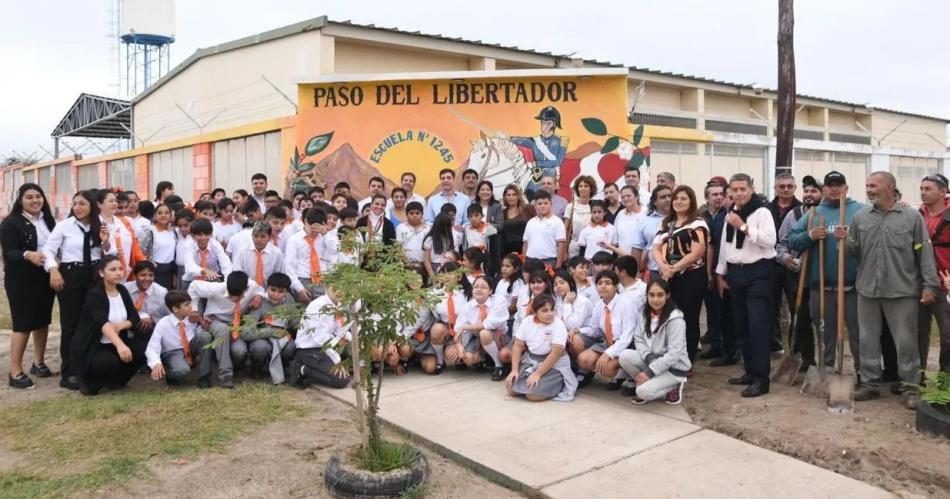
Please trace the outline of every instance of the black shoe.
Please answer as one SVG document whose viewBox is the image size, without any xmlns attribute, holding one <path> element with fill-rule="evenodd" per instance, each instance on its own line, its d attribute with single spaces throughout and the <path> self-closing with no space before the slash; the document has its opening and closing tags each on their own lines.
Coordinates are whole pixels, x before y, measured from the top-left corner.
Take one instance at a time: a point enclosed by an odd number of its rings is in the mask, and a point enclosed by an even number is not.
<svg viewBox="0 0 950 499">
<path fill-rule="evenodd" d="M 181 380 L 169 378 L 166 374 L 165 381 L 167 386 L 178 386 L 182 383 L 179 381 Z"/>
<path fill-rule="evenodd" d="M 631 383 L 632 384 L 624 384 L 621 389 L 622 395 L 630 397 L 636 397 L 636 385 Z"/>
<path fill-rule="evenodd" d="M 34 375 L 39 378 L 46 378 L 52 376 L 52 372 L 46 364 L 42 362 L 38 364 L 33 363 L 30 370 L 30 374 Z"/>
<path fill-rule="evenodd" d="M 748 398 L 757 397 L 769 393 L 769 385 L 768 381 L 760 380 L 754 380 L 746 389 L 742 391 L 741 396 L 744 398 Z"/>
<path fill-rule="evenodd" d="M 700 339 L 700 343 L 704 345 L 712 343 L 711 342 L 710 334 L 708 331 L 706 334 L 702 335 Z"/>
<path fill-rule="evenodd" d="M 430 375 L 437 375 L 441 374 L 444 370 L 445 367 L 444 364 L 437 364 L 434 370 Z"/>
<path fill-rule="evenodd" d="M 228 389 L 234 389 L 235 385 L 232 378 L 226 378 L 219 380 L 219 385 L 221 388 Z"/>
<path fill-rule="evenodd" d="M 478 362 L 475 366 L 475 371 L 478 373 L 485 373 L 491 371 L 493 372 L 493 369 L 489 367 L 489 366 L 488 362 L 483 360 L 483 361 Z"/>
<path fill-rule="evenodd" d="M 579 373 L 576 375 L 578 383 L 578 388 L 583 388 L 589 385 L 593 380 L 595 374 L 587 372 L 589 373 Z"/>
<path fill-rule="evenodd" d="M 725 354 L 723 350 L 719 348 L 710 348 L 709 350 L 699 355 L 699 358 L 703 360 L 718 359 L 724 356 Z"/>
<path fill-rule="evenodd" d="M 726 354 L 713 361 L 709 364 L 712 367 L 719 367 L 736 365 L 739 361 L 739 356 L 736 354 Z"/>
<path fill-rule="evenodd" d="M 73 376 L 69 376 L 69 377 L 61 379 L 59 386 L 66 389 L 75 391 L 80 389 L 80 385 L 77 377 Z"/>
<path fill-rule="evenodd" d="M 33 389 L 35 386 L 31 379 L 25 374 L 22 372 L 15 377 L 8 375 L 8 383 L 11 388 L 18 389 Z"/>
<path fill-rule="evenodd" d="M 605 390 L 610 391 L 616 391 L 620 390 L 624 380 L 616 379 L 611 381 L 605 386 Z"/>
<path fill-rule="evenodd" d="M 86 383 L 82 382 L 79 385 L 79 390 L 82 395 L 89 396 L 95 396 L 99 394 L 100 389 L 93 389 L 89 387 Z"/>
<path fill-rule="evenodd" d="M 500 381 L 506 378 L 506 369 L 502 366 L 496 366 L 492 371 L 491 377 L 492 381 Z"/>
<path fill-rule="evenodd" d="M 750 385 L 755 384 L 756 380 L 747 374 L 743 374 L 742 376 L 738 377 L 729 378 L 727 382 L 731 385 Z"/>
<path fill-rule="evenodd" d="M 201 389 L 206 389 L 211 388 L 212 385 L 210 380 L 208 376 L 205 376 L 198 379 L 198 388 Z"/>
</svg>

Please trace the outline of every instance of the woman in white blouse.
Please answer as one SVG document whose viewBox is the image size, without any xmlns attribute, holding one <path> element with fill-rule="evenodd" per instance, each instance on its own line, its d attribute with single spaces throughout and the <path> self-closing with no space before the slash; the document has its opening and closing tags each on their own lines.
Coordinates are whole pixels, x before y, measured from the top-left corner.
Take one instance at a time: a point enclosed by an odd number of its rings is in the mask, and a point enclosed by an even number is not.
<svg viewBox="0 0 950 499">
<path fill-rule="evenodd" d="M 109 247 L 104 253 L 117 255 L 127 278 L 131 273 L 133 244 L 137 244 L 137 238 L 131 220 L 123 216 L 116 215 L 117 201 L 115 193 L 110 190 L 103 189 L 98 191 L 97 198 L 102 224 L 108 228 L 110 242 Z"/>
<path fill-rule="evenodd" d="M 574 181 L 572 188 L 573 192 L 573 198 L 571 202 L 567 207 L 564 214 L 565 225 L 568 231 L 569 239 L 569 243 L 568 252 L 569 256 L 575 256 L 579 253 L 578 237 L 582 230 L 590 224 L 591 216 L 590 201 L 597 193 L 596 181 L 590 176 L 584 175 L 577 177 Z"/>
<path fill-rule="evenodd" d="M 154 281 L 167 289 L 175 289 L 174 284 L 177 269 L 176 258 L 176 250 L 178 238 L 172 222 L 173 215 L 169 206 L 161 204 L 155 209 L 154 222 L 142 235 L 142 248 L 148 260 L 154 263 L 156 268 Z"/>
</svg>

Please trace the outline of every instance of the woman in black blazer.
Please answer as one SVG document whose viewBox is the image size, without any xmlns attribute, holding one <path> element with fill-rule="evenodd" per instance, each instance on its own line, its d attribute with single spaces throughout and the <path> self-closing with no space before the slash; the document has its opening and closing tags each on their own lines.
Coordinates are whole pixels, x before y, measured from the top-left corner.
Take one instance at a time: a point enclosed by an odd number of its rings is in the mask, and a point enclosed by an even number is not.
<svg viewBox="0 0 950 499">
<path fill-rule="evenodd" d="M 396 239 L 395 225 L 386 217 L 385 209 L 386 203 L 386 197 L 380 193 L 372 197 L 370 205 L 370 213 L 360 218 L 357 223 L 356 228 L 367 227 L 367 235 L 381 235 L 383 243 L 387 245 L 392 245 Z"/>
<path fill-rule="evenodd" d="M 85 395 L 97 395 L 102 388 L 116 389 L 123 388 L 145 362 L 145 349 L 147 345 L 144 335 L 138 331 L 140 320 L 128 290 L 120 284 L 126 280 L 123 265 L 116 255 L 105 255 L 100 263 L 99 280 L 89 291 L 71 346 L 72 370 L 79 378 L 80 391 Z"/>
<path fill-rule="evenodd" d="M 12 317 L 12 333 L 10 343 L 11 360 L 8 382 L 11 388 L 25 389 L 33 387 L 33 381 L 22 371 L 22 360 L 30 335 L 33 335 L 34 356 L 30 372 L 38 377 L 50 377 L 52 373 L 45 363 L 45 350 L 55 294 L 49 285 L 49 275 L 44 269 L 45 257 L 41 250 L 56 224 L 44 192 L 39 185 L 27 182 L 19 188 L 16 200 L 9 215 L 0 226 L 0 245 L 2 245 L 4 266 L 4 285 Z"/>
</svg>

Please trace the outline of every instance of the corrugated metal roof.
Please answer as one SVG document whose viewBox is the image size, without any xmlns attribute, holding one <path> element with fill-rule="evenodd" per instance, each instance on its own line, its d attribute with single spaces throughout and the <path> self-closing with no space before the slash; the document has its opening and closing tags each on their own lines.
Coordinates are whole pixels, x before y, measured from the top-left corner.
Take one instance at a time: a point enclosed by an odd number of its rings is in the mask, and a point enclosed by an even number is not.
<svg viewBox="0 0 950 499">
<path fill-rule="evenodd" d="M 350 20 L 338 21 L 329 20 L 327 16 L 322 16 L 198 50 L 184 60 L 146 90 L 135 97 L 131 102 L 136 103 L 145 97 L 182 71 L 202 58 L 209 56 L 301 33 L 320 29 L 329 25 L 349 26 L 406 35 L 494 48 L 564 60 L 572 59 L 573 54 L 558 54 L 479 40 L 471 40 L 459 37 L 403 30 L 395 27 L 386 27 L 354 23 Z M 631 70 L 661 76 L 755 90 L 751 84 L 744 84 L 698 76 L 633 66 L 626 66 L 622 64 L 591 59 L 582 59 L 585 64 L 607 67 L 626 67 Z M 820 97 L 798 94 L 798 97 L 833 104 L 864 109 L 869 112 L 873 110 L 865 104 Z M 950 119 L 939 117 L 882 108 L 873 108 L 880 111 L 950 123 Z M 778 93 L 775 89 L 761 88 L 763 92 Z"/>
</svg>

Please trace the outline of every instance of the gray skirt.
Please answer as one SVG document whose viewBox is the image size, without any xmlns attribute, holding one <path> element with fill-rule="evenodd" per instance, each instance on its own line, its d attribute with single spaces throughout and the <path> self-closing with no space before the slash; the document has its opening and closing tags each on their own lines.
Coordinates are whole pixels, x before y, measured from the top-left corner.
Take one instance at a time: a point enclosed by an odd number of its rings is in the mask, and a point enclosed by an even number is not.
<svg viewBox="0 0 950 499">
<path fill-rule="evenodd" d="M 445 346 L 448 346 L 454 344 L 459 341 L 463 347 L 465 353 L 476 353 L 480 351 L 481 347 L 480 340 L 478 335 L 469 331 L 464 332 L 458 333 L 456 337 L 453 337 L 449 334 L 446 335 Z M 448 328 L 448 324 L 438 321 L 437 324 L 441 324 Z"/>
<path fill-rule="evenodd" d="M 607 345 L 606 338 L 603 337 L 595 338 L 582 334 L 580 334 L 586 348 L 598 353 L 603 353 L 607 349 Z"/>
<path fill-rule="evenodd" d="M 512 385 L 512 391 L 522 395 L 532 395 L 539 396 L 550 399 L 558 395 L 564 389 L 564 380 L 562 374 L 556 369 L 552 368 L 541 377 L 538 383 L 533 389 L 529 390 L 526 385 L 528 377 L 540 367 L 541 363 L 545 360 L 546 356 L 537 355 L 526 352 L 521 359 L 521 363 L 519 367 L 519 375 L 518 380 Z"/>
<path fill-rule="evenodd" d="M 434 348 L 431 342 L 429 333 L 426 331 L 423 339 L 421 342 L 414 334 L 408 337 L 408 342 L 416 355 L 435 355 L 436 353 Z"/>
</svg>

